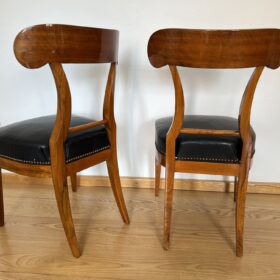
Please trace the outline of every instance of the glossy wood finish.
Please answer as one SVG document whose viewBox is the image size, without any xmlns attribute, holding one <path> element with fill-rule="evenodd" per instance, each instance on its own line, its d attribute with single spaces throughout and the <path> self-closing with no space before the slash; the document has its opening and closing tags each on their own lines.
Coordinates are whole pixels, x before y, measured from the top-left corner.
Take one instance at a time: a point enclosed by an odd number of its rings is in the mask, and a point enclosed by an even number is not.
<svg viewBox="0 0 280 280">
<path fill-rule="evenodd" d="M 24 66 L 28 68 L 39 68 L 46 64 L 53 63 L 112 63 L 118 61 L 118 42 L 119 32 L 114 30 L 66 25 L 50 24 L 38 25 L 26 28 L 18 34 L 14 42 L 14 52 L 19 62 Z"/>
<path fill-rule="evenodd" d="M 239 173 L 239 166 L 236 164 L 231 164 L 217 163 L 207 162 L 185 161 L 176 160 L 175 165 L 175 171 L 178 172 L 196 173 L 203 174 L 216 175 L 233 176 L 237 176 Z"/>
<path fill-rule="evenodd" d="M 163 247 L 168 250 L 169 245 L 172 208 L 174 176 L 174 172 L 183 172 L 233 176 L 238 177 L 235 189 L 236 209 L 236 256 L 243 256 L 244 215 L 248 176 L 253 154 L 253 142 L 250 127 L 250 121 L 251 109 L 255 90 L 261 74 L 265 66 L 273 69 L 280 66 L 280 30 L 276 29 L 242 30 L 199 30 L 177 29 L 163 29 L 155 32 L 151 37 L 148 44 L 148 54 L 151 64 L 155 67 L 169 66 L 173 80 L 175 91 L 175 110 L 172 123 L 166 137 L 166 150 L 165 155 L 156 152 L 156 167 L 155 194 L 158 196 L 160 175 L 159 164 L 166 166 L 165 185 L 164 232 Z M 181 81 L 176 66 L 180 66 L 200 68 L 233 68 L 256 67 L 249 81 L 242 98 L 239 115 L 239 131 L 223 130 L 213 130 L 182 128 L 184 115 L 184 96 Z M 241 136 L 242 142 L 242 154 L 240 164 L 233 164 L 187 161 L 180 161 L 175 158 L 175 145 L 176 139 L 180 133 Z"/>
<path fill-rule="evenodd" d="M 236 194 L 236 255 L 240 257 L 243 255 L 243 242 L 244 228 L 245 206 L 247 188 L 249 172 L 251 164 L 251 160 L 253 156 L 253 146 L 250 127 L 250 121 L 251 109 L 254 95 L 257 84 L 264 68 L 263 66 L 261 67 L 257 67 L 253 73 L 248 83 L 242 98 L 239 115 L 239 123 L 241 138 L 243 143 L 242 146 L 242 152 L 240 166 L 239 170 L 238 183 Z"/>
<path fill-rule="evenodd" d="M 22 175 L 36 177 L 50 177 L 51 175 L 51 167 L 48 165 L 35 165 L 18 162 L 4 158 L 0 157 L 0 165 L 2 169 L 5 169 Z"/>
<path fill-rule="evenodd" d="M 57 112 L 56 119 L 51 136 L 49 141 L 51 161 L 52 176 L 55 193 L 57 204 L 61 219 L 68 242 L 72 252 L 73 256 L 78 257 L 80 256 L 80 252 L 77 239 L 75 232 L 71 211 L 67 184 L 66 180 L 67 176 L 65 159 L 64 148 L 64 143 L 67 138 L 71 119 L 71 94 L 67 80 L 61 64 L 57 63 L 49 63 L 55 80 L 57 91 Z"/>
<path fill-rule="evenodd" d="M 70 127 L 69 129 L 69 133 L 77 132 L 92 128 L 102 125 L 108 124 L 106 120 L 99 120 L 101 121 L 97 121 L 82 125 L 79 125 L 74 127 Z"/>
<path fill-rule="evenodd" d="M 96 165 L 105 161 L 109 158 L 111 153 L 111 149 L 107 149 L 105 150 L 104 150 L 95 154 L 91 155 L 73 162 L 67 163 L 66 168 L 67 176 L 71 175 L 74 171 L 76 173 L 80 171 L 88 168 L 94 165 Z"/>
<path fill-rule="evenodd" d="M 25 29 L 19 33 L 14 42 L 14 49 L 16 57 L 21 64 L 28 68 L 38 68 L 49 63 L 55 82 L 57 91 L 57 111 L 56 118 L 49 142 L 51 162 L 50 166 L 46 165 L 38 165 L 26 164 L 10 160 L 4 158 L 0 158 L 0 167 L 23 175 L 42 177 L 52 177 L 56 200 L 63 227 L 73 256 L 78 257 L 81 255 L 74 227 L 70 204 L 67 182 L 67 177 L 70 176 L 72 189 L 75 193 L 77 189 L 77 184 L 76 173 L 84 169 L 105 161 L 109 162 L 109 173 L 112 184 L 112 189 L 122 217 L 125 223 L 129 223 L 129 219 L 122 193 L 118 170 L 116 143 L 116 126 L 114 118 L 114 90 L 116 71 L 116 67 L 118 48 L 118 31 L 103 29 L 72 26 L 60 25 L 39 25 Z M 111 63 L 104 100 L 104 115 L 103 120 L 70 128 L 71 114 L 71 93 L 67 79 L 61 63 Z M 66 164 L 64 150 L 64 143 L 70 133 L 84 130 L 104 124 L 106 126 L 111 147 L 107 149 L 87 157 L 79 159 Z"/>
<path fill-rule="evenodd" d="M 200 68 L 237 68 L 266 66 L 273 69 L 279 67 L 280 63 L 279 49 L 280 45 L 280 33 L 279 29 L 224 30 L 175 29 L 165 29 L 154 32 L 149 40 L 148 51 L 149 60 L 154 67 L 161 67 L 167 65 L 173 65 Z"/>
<path fill-rule="evenodd" d="M 106 126 L 110 141 L 111 145 L 111 153 L 109 157 L 106 162 L 112 188 L 117 204 L 123 220 L 126 224 L 130 223 L 121 188 L 121 184 L 119 174 L 117 156 L 116 130 L 116 126 L 114 114 L 114 93 L 116 74 L 116 64 L 111 64 L 108 77 L 105 93 L 103 111 L 103 119 L 108 121 Z"/>
<path fill-rule="evenodd" d="M 173 121 L 168 132 L 166 136 L 166 153 L 165 174 L 165 189 L 164 224 L 164 235 L 163 246 L 166 250 L 169 248 L 170 232 L 171 219 L 172 215 L 173 191 L 174 178 L 175 166 L 175 145 L 176 139 L 179 134 L 183 124 L 184 112 L 184 100 L 183 91 L 180 79 L 179 74 L 175 66 L 169 66 L 174 84 L 175 90 L 175 109 Z"/>
</svg>

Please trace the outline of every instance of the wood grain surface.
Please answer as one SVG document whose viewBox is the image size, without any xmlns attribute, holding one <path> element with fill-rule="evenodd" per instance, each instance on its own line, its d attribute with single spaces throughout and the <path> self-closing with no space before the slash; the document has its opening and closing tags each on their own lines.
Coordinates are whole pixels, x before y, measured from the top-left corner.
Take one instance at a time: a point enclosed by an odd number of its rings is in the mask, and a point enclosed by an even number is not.
<svg viewBox="0 0 280 280">
<path fill-rule="evenodd" d="M 278 68 L 280 64 L 279 55 L 280 33 L 280 29 L 258 29 L 228 30 L 194 29 L 167 28 L 167 29 L 158 30 L 151 35 L 148 46 L 148 56 L 151 63 L 154 67 L 161 67 L 165 65 L 173 65 L 200 68 L 237 68 L 265 66 L 273 69 Z"/>
<path fill-rule="evenodd" d="M 3 184 L 6 209 L 5 227 L 0 228 L 0 280 L 22 279 L 39 280 L 94 279 L 154 279 L 168 280 L 199 279 L 258 279 L 279 279 L 280 271 L 280 195 L 249 194 L 247 198 L 244 255 L 242 259 L 236 257 L 234 250 L 235 243 L 234 204 L 232 193 L 221 193 L 182 191 L 174 190 L 173 227 L 171 238 L 172 246 L 169 251 L 164 251 L 162 247 L 163 192 L 160 192 L 159 197 L 155 198 L 153 189 L 125 188 L 124 192 L 131 221 L 130 225 L 123 225 L 111 189 L 102 187 L 81 187 L 77 193 L 70 192 L 70 199 L 73 206 L 73 216 L 76 227 L 77 237 L 83 254 L 78 260 L 71 256 L 63 233 L 54 195 L 50 190 L 51 186 L 38 184 L 33 186 L 8 184 Z"/>
</svg>

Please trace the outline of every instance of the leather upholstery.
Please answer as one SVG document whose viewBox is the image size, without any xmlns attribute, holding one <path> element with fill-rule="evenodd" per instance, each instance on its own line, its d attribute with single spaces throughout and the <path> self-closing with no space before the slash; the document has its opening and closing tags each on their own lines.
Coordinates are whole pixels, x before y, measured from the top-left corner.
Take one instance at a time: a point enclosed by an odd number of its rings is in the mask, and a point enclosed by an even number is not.
<svg viewBox="0 0 280 280">
<path fill-rule="evenodd" d="M 0 156 L 9 159 L 30 164 L 37 164 L 46 165 L 50 164 L 49 140 L 55 120 L 55 116 L 51 115 L 27 120 L 16 123 L 0 128 Z M 65 156 L 66 162 L 71 162 L 83 157 L 93 154 L 110 147 L 110 145 L 106 130 L 103 125 L 83 131 L 69 134 L 68 138 L 64 144 L 65 150 Z M 77 116 L 72 116 L 71 126 L 74 126 L 88 123 L 94 120 Z"/>
<path fill-rule="evenodd" d="M 176 140 L 175 156 L 177 160 L 197 161 L 223 163 L 239 163 L 241 158 L 242 150 L 242 141 L 240 137 L 236 136 L 203 135 L 185 134 L 180 134 Z M 183 128 L 189 128 L 212 129 L 219 130 L 238 130 L 238 120 L 234 118 L 218 116 L 194 115 L 189 115 L 184 117 L 184 121 Z M 166 135 L 172 122 L 172 116 L 156 120 L 156 137 L 155 144 L 157 149 L 161 154 L 165 154 L 166 139 Z M 255 146 L 255 141 L 256 135 L 252 128 L 251 130 L 253 142 L 253 146 Z"/>
</svg>

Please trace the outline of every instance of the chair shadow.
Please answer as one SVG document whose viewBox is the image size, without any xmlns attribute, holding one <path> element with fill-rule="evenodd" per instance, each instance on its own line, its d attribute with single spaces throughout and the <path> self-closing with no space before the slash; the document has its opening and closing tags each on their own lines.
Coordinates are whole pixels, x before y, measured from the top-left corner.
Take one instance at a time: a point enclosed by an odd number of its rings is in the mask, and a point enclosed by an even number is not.
<svg viewBox="0 0 280 280">
<path fill-rule="evenodd" d="M 217 217 L 216 216 L 211 214 L 207 207 L 203 202 L 203 198 L 202 197 L 198 197 L 197 200 L 199 201 L 201 208 L 203 211 L 207 216 L 209 220 L 215 227 L 226 242 L 235 254 L 235 244 L 228 232 L 225 229 L 223 225 L 221 225 Z M 224 196 L 229 196 L 229 197 L 232 201 L 234 203 L 232 195 L 229 195 L 230 189 L 230 182 L 226 181 L 225 182 L 225 192 Z"/>
<path fill-rule="evenodd" d="M 75 229 L 81 253 L 82 254 L 84 250 L 86 244 L 90 235 L 89 230 L 92 225 L 90 221 L 94 220 L 92 218 L 92 213 L 96 213 L 95 204 L 96 203 L 92 202 L 90 207 L 87 207 L 87 209 L 86 213 L 81 219 L 78 224 L 78 218 L 74 217 L 78 214 L 72 213 Z M 80 180 L 78 175 L 77 177 L 77 192 L 72 192 L 70 184 L 68 186 L 70 197 L 71 208 L 74 209 L 78 209 L 79 212 L 79 208 L 81 204 L 80 201 L 79 197 L 80 185 Z M 76 226 L 79 225 L 78 227 Z"/>
<path fill-rule="evenodd" d="M 93 230 L 97 224 L 93 225 L 94 219 L 92 213 L 94 213 L 94 216 L 99 216 L 99 212 L 104 212 L 104 210 L 106 206 L 104 204 L 104 209 L 101 207 L 96 208 L 96 204 L 89 198 L 92 198 L 87 196 L 88 200 L 92 201 L 91 206 L 87 205 L 86 210 L 86 214 L 83 214 L 83 218 L 82 216 L 81 221 L 79 224 L 79 228 L 78 230 L 76 229 L 77 238 L 78 240 L 81 252 L 82 253 L 85 247 L 88 242 L 90 235 L 90 231 L 93 227 Z M 115 201 L 111 187 L 103 187 L 106 188 L 106 198 L 108 192 L 108 198 L 110 201 L 112 197 L 112 206 L 115 207 L 119 215 L 120 229 L 122 231 L 126 231 L 128 225 L 125 224 L 122 219 L 118 209 L 116 201 Z M 79 178 L 77 182 L 78 190 L 77 188 L 77 193 L 72 193 L 71 198 L 71 202 L 73 210 L 74 209 L 79 209 L 79 205 L 81 205 L 81 204 L 78 197 L 75 198 L 76 195 L 79 195 Z M 126 203 L 128 211 L 129 215 L 130 213 L 130 208 L 128 203 Z M 94 196 L 94 188 L 90 187 L 92 191 L 92 196 Z M 75 221 L 75 215 L 74 213 L 73 218 Z M 108 225 L 110 221 L 108 219 Z M 71 189 L 69 189 L 70 193 Z M 130 199 L 129 202 L 131 202 Z"/>
<path fill-rule="evenodd" d="M 218 231 L 220 235 L 226 242 L 233 252 L 235 253 L 235 243 L 232 239 L 230 235 L 220 223 L 216 216 L 212 214 L 211 213 L 208 209 L 208 208 L 203 202 L 203 198 L 196 192 L 198 191 L 192 191 L 194 196 L 198 195 L 196 199 L 199 203 L 202 210 L 207 216 L 209 220 Z M 156 202 L 155 211 L 154 210 L 155 215 L 152 215 L 154 219 L 154 225 L 158 225 L 159 224 L 161 226 L 156 226 L 154 227 L 156 236 L 157 236 L 160 243 L 162 244 L 163 232 L 163 213 L 164 209 L 163 194 L 163 189 L 160 189 L 159 197 L 155 198 Z M 225 196 L 229 196 L 229 197 L 233 202 L 233 198 L 232 195 L 229 195 L 230 189 L 230 182 L 225 181 L 225 192 L 226 192 Z M 190 186 L 193 188 L 196 186 Z M 171 227 L 171 232 L 172 230 L 172 226 Z M 163 181 L 161 181 L 162 185 Z M 160 215 L 160 220 L 159 218 Z"/>
</svg>

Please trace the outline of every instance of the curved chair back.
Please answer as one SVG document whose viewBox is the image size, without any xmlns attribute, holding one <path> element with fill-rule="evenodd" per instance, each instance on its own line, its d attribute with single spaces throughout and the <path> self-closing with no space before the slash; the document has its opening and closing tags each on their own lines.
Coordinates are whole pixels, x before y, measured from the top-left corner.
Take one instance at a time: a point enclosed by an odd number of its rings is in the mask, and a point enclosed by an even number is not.
<svg viewBox="0 0 280 280">
<path fill-rule="evenodd" d="M 150 38 L 148 45 L 148 56 L 152 65 L 157 68 L 167 65 L 173 65 L 198 68 L 240 68 L 266 66 L 273 69 L 279 67 L 280 63 L 280 30 L 276 29 L 262 29 L 240 30 L 206 30 L 184 29 L 165 29 L 154 32 Z"/>
<path fill-rule="evenodd" d="M 55 62 L 60 63 L 110 63 L 117 62 L 118 58 L 118 44 L 119 32 L 115 30 L 65 25 L 53 24 L 38 25 L 27 28 L 21 31 L 17 36 L 14 42 L 14 50 L 17 60 L 24 66 L 28 68 L 38 68 L 46 64 Z"/>
<path fill-rule="evenodd" d="M 90 128 L 91 124 L 80 127 L 70 128 L 71 112 L 71 94 L 67 78 L 62 66 L 65 63 L 111 63 L 106 89 L 103 112 L 104 116 L 104 120 L 92 124 L 93 126 L 100 125 L 107 123 L 107 128 L 111 127 L 114 122 L 113 109 L 111 98 L 114 91 L 114 85 L 116 66 L 118 59 L 118 44 L 119 32 L 115 30 L 87 27 L 56 24 L 45 24 L 32 26 L 24 29 L 16 36 L 14 43 L 14 50 L 17 60 L 24 66 L 32 69 L 41 67 L 47 64 L 49 64 L 53 74 L 57 88 L 58 104 L 57 116 L 50 142 L 54 139 L 58 139 L 56 134 L 60 133 L 62 140 L 65 141 L 69 133 L 83 129 Z"/>
</svg>

